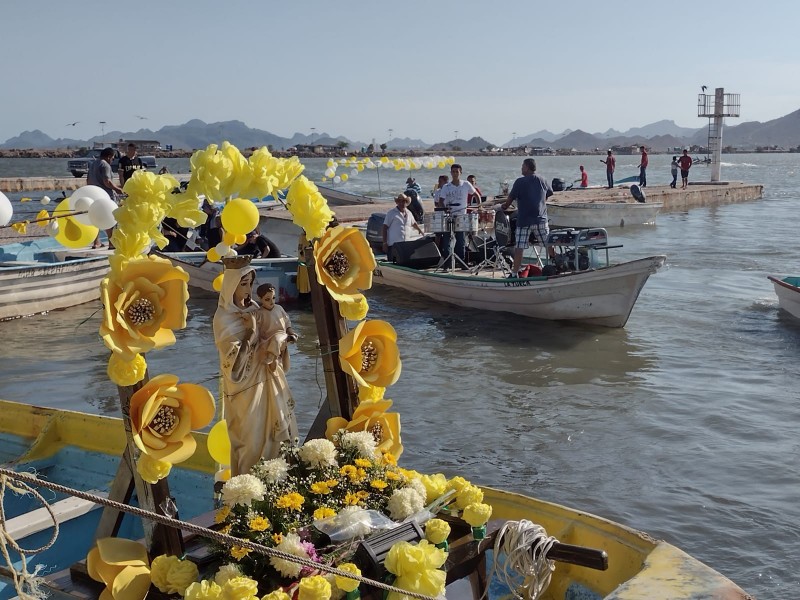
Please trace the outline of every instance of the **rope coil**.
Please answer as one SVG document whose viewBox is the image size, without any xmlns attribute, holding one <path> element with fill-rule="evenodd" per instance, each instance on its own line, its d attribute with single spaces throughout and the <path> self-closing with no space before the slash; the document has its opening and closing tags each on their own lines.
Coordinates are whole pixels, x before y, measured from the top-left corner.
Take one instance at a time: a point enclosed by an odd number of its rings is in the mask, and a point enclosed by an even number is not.
<svg viewBox="0 0 800 600">
<path fill-rule="evenodd" d="M 41 486 L 54 491 L 70 495 L 153 521 L 160 524 L 213 540 L 227 547 L 237 546 L 249 549 L 263 555 L 275 557 L 300 564 L 311 569 L 355 580 L 373 587 L 423 600 L 437 600 L 430 596 L 402 589 L 388 584 L 291 554 L 247 540 L 241 539 L 184 521 L 152 512 L 55 483 L 39 479 L 32 474 L 20 473 L 0 467 L 0 526 L 3 552 L 9 567 L 13 567 L 4 542 L 8 536 L 5 528 L 5 517 L 2 508 L 3 493 L 7 484 L 8 478 L 20 481 L 25 488 L 32 489 L 27 484 Z M 36 586 L 36 572 L 31 574 L 26 571 L 23 556 L 23 570 L 21 578 L 27 575 L 27 580 L 18 583 L 16 577 L 14 582 L 21 599 L 40 598 L 33 591 L 27 593 L 23 591 L 23 585 L 26 581 L 32 591 Z M 34 490 L 31 490 L 47 507 L 55 524 L 55 532 L 48 546 L 27 553 L 39 552 L 53 545 L 58 534 L 58 526 L 55 516 L 44 498 Z M 13 548 L 18 549 L 15 540 L 9 540 Z"/>
</svg>

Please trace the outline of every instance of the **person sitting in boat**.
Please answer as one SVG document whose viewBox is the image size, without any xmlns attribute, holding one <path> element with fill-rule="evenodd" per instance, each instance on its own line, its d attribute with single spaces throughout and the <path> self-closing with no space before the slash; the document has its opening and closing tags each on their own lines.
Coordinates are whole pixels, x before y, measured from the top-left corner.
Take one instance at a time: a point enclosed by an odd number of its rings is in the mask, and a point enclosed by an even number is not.
<svg viewBox="0 0 800 600">
<path fill-rule="evenodd" d="M 418 184 L 413 177 L 408 177 L 406 181 L 406 189 L 405 191 L 406 195 L 409 195 L 409 191 L 411 190 L 415 191 L 417 196 L 421 196 L 421 188 Z"/>
<path fill-rule="evenodd" d="M 200 234 L 206 241 L 206 249 L 216 247 L 222 240 L 222 234 L 220 214 L 220 210 L 209 198 L 204 198 L 201 209 L 207 215 L 205 223 L 200 226 Z"/>
<path fill-rule="evenodd" d="M 392 246 L 397 243 L 411 240 L 414 236 L 413 230 L 416 229 L 420 235 L 425 234 L 416 221 L 414 216 L 408 208 L 411 200 L 406 194 L 399 194 L 395 199 L 396 207 L 389 210 L 385 217 L 382 229 L 383 249 L 387 256 L 387 260 L 394 260 Z"/>
<path fill-rule="evenodd" d="M 283 308 L 275 302 L 276 296 L 275 286 L 271 283 L 265 283 L 258 286 L 256 293 L 261 309 L 257 311 L 256 318 L 260 342 L 266 345 L 266 362 L 274 373 L 279 365 L 272 365 L 276 360 L 280 359 L 280 364 L 284 373 L 289 371 L 289 356 L 287 344 L 296 342 L 299 336 L 293 330 L 289 316 Z"/>
<path fill-rule="evenodd" d="M 190 228 L 181 227 L 176 219 L 169 217 L 165 217 L 162 222 L 162 232 L 169 242 L 163 250 L 167 252 L 182 252 L 186 250 L 186 244 L 188 240 L 187 236 Z"/>
<path fill-rule="evenodd" d="M 471 174 L 467 177 L 467 181 L 472 185 L 476 192 L 476 193 L 469 196 L 468 201 L 469 206 L 479 206 L 482 200 L 482 196 L 481 191 L 477 185 L 476 175 Z"/>
<path fill-rule="evenodd" d="M 259 229 L 256 229 L 247 234 L 245 243 L 237 247 L 236 250 L 239 255 L 248 255 L 257 258 L 276 258 L 281 256 L 280 250 L 276 244 L 260 233 Z"/>
<path fill-rule="evenodd" d="M 417 222 L 418 223 L 424 223 L 424 208 L 419 198 L 420 193 L 419 191 L 419 187 L 414 181 L 413 185 L 407 187 L 404 193 L 410 198 L 410 202 L 408 209 L 412 214 Z"/>
<path fill-rule="evenodd" d="M 588 174 L 585 170 L 584 166 L 580 165 L 579 169 L 581 174 L 579 179 L 577 179 L 573 182 L 580 182 L 579 187 L 584 188 L 588 187 Z"/>
</svg>

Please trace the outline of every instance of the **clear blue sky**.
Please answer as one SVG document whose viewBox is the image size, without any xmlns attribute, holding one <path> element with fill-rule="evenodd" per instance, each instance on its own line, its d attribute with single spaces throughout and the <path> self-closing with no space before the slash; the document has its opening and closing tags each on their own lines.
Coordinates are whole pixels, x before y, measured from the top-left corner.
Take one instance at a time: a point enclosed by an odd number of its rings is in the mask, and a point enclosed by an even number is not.
<svg viewBox="0 0 800 600">
<path fill-rule="evenodd" d="M 800 108 L 800 46 L 796 43 L 800 4 L 792 2 L 707 1 L 703 2 L 595 1 L 487 1 L 413 0 L 386 2 L 192 0 L 121 2 L 19 0 L 4 2 L 0 10 L 2 99 L 0 142 L 27 130 L 39 129 L 51 136 L 85 139 L 104 131 L 127 131 L 181 124 L 194 117 L 210 122 L 238 119 L 250 126 L 290 138 L 295 132 L 343 135 L 354 141 L 385 141 L 389 134 L 431 142 L 480 136 L 495 144 L 543 129 L 624 130 L 668 118 L 685 127 L 702 127 L 707 121 L 696 117 L 696 101 L 701 85 L 741 94 L 742 117 L 729 123 L 773 120 Z"/>
</svg>

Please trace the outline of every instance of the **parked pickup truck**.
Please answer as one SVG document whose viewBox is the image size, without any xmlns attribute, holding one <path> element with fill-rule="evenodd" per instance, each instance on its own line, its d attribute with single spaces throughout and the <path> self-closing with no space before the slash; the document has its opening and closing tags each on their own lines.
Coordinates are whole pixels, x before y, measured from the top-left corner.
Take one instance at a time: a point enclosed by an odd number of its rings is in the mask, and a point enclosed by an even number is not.
<svg viewBox="0 0 800 600">
<path fill-rule="evenodd" d="M 90 163 L 99 158 L 103 149 L 91 149 L 86 156 L 68 160 L 68 170 L 75 178 L 86 177 L 88 173 Z M 157 167 L 155 156 L 139 156 L 146 170 L 147 169 L 153 169 Z M 115 155 L 111 163 L 112 171 L 117 172 L 119 161 L 121 155 L 119 151 L 115 151 Z"/>
</svg>

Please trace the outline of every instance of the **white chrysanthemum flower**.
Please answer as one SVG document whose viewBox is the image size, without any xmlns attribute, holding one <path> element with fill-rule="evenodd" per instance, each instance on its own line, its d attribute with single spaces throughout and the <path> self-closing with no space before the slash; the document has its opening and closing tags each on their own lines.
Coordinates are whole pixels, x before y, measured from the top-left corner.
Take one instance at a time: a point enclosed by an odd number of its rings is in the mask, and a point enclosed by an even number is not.
<svg viewBox="0 0 800 600">
<path fill-rule="evenodd" d="M 256 477 L 250 474 L 242 474 L 232 478 L 222 487 L 222 495 L 223 503 L 231 508 L 238 504 L 247 507 L 255 500 L 263 500 L 266 492 L 264 484 Z"/>
<path fill-rule="evenodd" d="M 277 550 L 303 558 L 310 558 L 302 544 L 299 535 L 292 533 L 284 535 L 282 542 L 276 546 Z M 295 577 L 299 575 L 303 566 L 298 563 L 272 556 L 269 559 L 271 565 L 284 577 Z"/>
<path fill-rule="evenodd" d="M 424 508 L 424 497 L 416 490 L 412 487 L 406 487 L 395 491 L 389 499 L 387 505 L 390 515 L 394 520 L 401 521 L 418 512 Z"/>
<path fill-rule="evenodd" d="M 346 450 L 355 449 L 361 458 L 370 459 L 375 459 L 377 445 L 374 436 L 369 431 L 360 431 L 358 432 L 349 432 L 342 435 L 340 443 L 342 448 Z"/>
<path fill-rule="evenodd" d="M 215 583 L 221 587 L 223 587 L 230 580 L 234 578 L 243 576 L 242 572 L 238 566 L 234 564 L 225 564 L 219 568 L 214 578 Z"/>
<path fill-rule="evenodd" d="M 287 477 L 289 469 L 289 464 L 283 457 L 277 458 L 258 463 L 254 469 L 254 473 L 267 484 L 274 484 L 282 481 Z"/>
<path fill-rule="evenodd" d="M 414 477 L 409 480 L 405 487 L 414 489 L 419 493 L 424 502 L 427 496 L 427 492 L 423 481 L 419 478 Z"/>
<path fill-rule="evenodd" d="M 336 585 L 336 576 L 330 573 L 323 573 L 322 575 L 329 583 L 331 587 L 331 591 L 330 600 L 340 600 L 345 597 L 346 593 L 342 590 Z"/>
<path fill-rule="evenodd" d="M 314 439 L 306 442 L 299 450 L 299 456 L 302 461 L 312 467 L 317 468 L 327 466 L 335 466 L 337 453 L 334 444 L 330 441 L 326 439 Z"/>
</svg>

